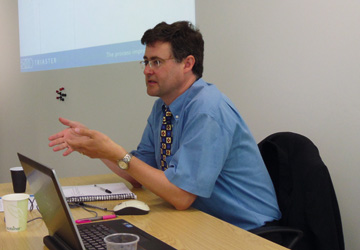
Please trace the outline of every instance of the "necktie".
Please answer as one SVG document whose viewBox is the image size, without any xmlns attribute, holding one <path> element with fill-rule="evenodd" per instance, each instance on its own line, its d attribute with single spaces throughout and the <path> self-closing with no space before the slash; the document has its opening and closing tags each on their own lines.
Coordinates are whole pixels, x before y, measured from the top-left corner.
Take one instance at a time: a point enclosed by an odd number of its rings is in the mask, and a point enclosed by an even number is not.
<svg viewBox="0 0 360 250">
<path fill-rule="evenodd" d="M 161 127 L 160 136 L 160 142 L 161 146 L 160 150 L 161 158 L 161 167 L 163 171 L 167 169 L 168 167 L 166 160 L 166 157 L 170 155 L 171 154 L 172 134 L 172 126 L 171 122 L 172 114 L 167 106 L 163 105 L 163 119 Z"/>
</svg>

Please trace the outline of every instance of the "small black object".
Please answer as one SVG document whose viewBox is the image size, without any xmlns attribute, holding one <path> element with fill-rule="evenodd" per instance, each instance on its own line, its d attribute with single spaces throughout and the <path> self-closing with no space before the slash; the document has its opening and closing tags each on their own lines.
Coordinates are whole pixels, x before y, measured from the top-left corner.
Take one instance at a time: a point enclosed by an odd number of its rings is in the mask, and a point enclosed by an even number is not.
<svg viewBox="0 0 360 250">
<path fill-rule="evenodd" d="M 68 95 L 62 92 L 63 91 L 66 89 L 62 87 L 63 88 L 61 88 L 58 90 L 56 90 L 56 93 L 59 95 L 55 98 L 61 101 L 64 101 L 65 100 L 64 96 L 65 97 Z"/>
</svg>

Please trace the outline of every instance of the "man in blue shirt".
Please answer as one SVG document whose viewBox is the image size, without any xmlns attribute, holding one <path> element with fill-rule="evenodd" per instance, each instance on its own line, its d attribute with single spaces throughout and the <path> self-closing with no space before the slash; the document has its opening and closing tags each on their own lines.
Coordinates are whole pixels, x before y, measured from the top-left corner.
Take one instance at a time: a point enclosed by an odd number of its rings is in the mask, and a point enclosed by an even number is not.
<svg viewBox="0 0 360 250">
<path fill-rule="evenodd" d="M 162 23 L 145 32 L 141 40 L 146 46 L 143 63 L 146 86 L 148 95 L 160 97 L 154 105 L 138 148 L 130 153 L 102 133 L 89 129 L 80 123 L 59 118 L 68 128 L 50 137 L 50 146 L 55 146 L 54 151 L 66 149 L 64 156 L 76 151 L 93 158 L 99 158 L 113 171 L 129 181 L 135 186 L 143 185 L 179 210 L 183 210 L 192 206 L 196 208 L 247 230 L 262 226 L 267 222 L 280 219 L 280 214 L 273 186 L 256 144 L 249 130 L 231 101 L 213 85 L 202 81 L 204 43 L 200 32 L 188 22 L 177 22 L 170 25 Z M 160 135 L 168 135 L 164 142 Z M 168 116 L 163 118 L 165 109 Z"/>
</svg>

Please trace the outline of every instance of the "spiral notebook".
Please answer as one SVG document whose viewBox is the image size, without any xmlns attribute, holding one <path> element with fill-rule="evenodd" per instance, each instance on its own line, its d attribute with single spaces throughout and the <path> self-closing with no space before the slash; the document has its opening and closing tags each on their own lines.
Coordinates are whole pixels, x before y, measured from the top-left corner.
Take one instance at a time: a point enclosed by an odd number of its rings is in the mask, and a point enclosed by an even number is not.
<svg viewBox="0 0 360 250">
<path fill-rule="evenodd" d="M 67 202 L 82 202 L 99 201 L 116 200 L 133 199 L 137 198 L 135 194 L 129 190 L 129 188 L 123 183 L 108 183 L 104 184 L 85 185 L 71 186 L 62 186 L 62 189 L 65 196 Z"/>
</svg>

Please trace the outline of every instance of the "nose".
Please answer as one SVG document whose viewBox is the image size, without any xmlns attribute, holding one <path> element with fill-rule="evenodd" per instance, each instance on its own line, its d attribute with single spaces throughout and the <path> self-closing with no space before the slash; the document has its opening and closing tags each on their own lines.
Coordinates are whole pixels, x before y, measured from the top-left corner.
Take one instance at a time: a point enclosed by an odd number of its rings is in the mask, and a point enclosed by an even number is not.
<svg viewBox="0 0 360 250">
<path fill-rule="evenodd" d="M 152 74 L 154 73 L 153 69 L 149 66 L 151 65 L 146 65 L 143 72 L 145 75 Z"/>
</svg>

